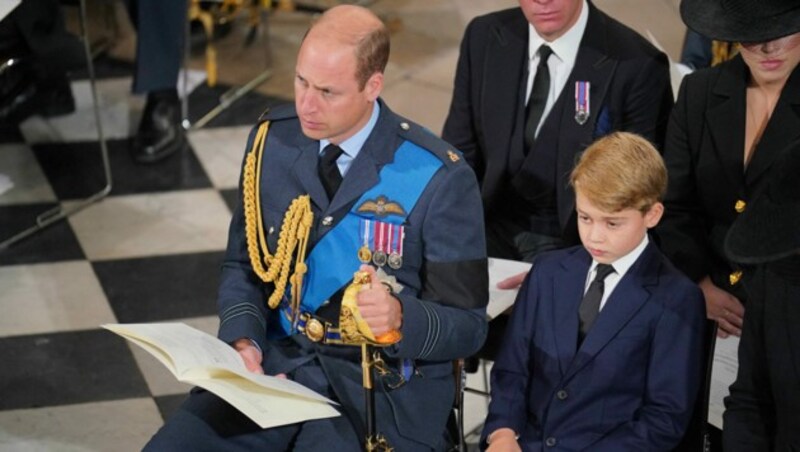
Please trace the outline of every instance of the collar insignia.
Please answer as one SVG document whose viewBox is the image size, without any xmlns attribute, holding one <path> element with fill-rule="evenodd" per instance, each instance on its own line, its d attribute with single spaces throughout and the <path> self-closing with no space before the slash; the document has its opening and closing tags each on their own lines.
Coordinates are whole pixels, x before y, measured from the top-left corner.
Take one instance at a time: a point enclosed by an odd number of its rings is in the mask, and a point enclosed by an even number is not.
<svg viewBox="0 0 800 452">
<path fill-rule="evenodd" d="M 455 163 L 459 161 L 460 160 L 460 156 L 452 150 L 448 150 L 447 153 L 448 156 L 453 163 Z"/>
<path fill-rule="evenodd" d="M 383 217 L 389 215 L 405 216 L 406 212 L 400 204 L 396 202 L 388 200 L 385 196 L 381 195 L 374 200 L 370 199 L 366 200 L 357 208 L 357 212 L 362 213 L 372 213 L 379 217 Z"/>
</svg>

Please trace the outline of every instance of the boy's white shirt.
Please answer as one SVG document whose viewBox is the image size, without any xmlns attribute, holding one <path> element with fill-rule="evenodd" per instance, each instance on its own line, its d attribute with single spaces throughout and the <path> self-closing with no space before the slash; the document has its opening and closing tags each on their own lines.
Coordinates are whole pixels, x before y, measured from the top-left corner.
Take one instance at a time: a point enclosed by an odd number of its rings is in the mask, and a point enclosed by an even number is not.
<svg viewBox="0 0 800 452">
<path fill-rule="evenodd" d="M 639 245 L 630 252 L 611 263 L 615 271 L 607 276 L 604 281 L 604 291 L 599 310 L 602 310 L 608 298 L 624 275 L 631 267 L 639 257 L 649 243 L 649 239 L 646 233 Z M 593 260 L 586 278 L 584 290 L 584 295 L 593 279 L 594 279 L 598 262 Z"/>
</svg>

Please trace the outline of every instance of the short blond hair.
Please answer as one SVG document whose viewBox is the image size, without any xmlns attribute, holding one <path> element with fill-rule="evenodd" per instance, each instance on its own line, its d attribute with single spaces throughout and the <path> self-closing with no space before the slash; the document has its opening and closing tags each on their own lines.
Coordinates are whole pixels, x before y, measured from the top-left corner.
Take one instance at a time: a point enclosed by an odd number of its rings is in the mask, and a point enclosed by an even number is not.
<svg viewBox="0 0 800 452">
<path fill-rule="evenodd" d="M 570 182 L 576 191 L 587 198 L 594 206 L 607 212 L 617 212 L 631 208 L 646 213 L 655 204 L 663 199 L 667 185 L 667 172 L 663 159 L 650 142 L 638 135 L 626 132 L 616 132 L 597 140 L 583 153 L 571 174 Z"/>
</svg>

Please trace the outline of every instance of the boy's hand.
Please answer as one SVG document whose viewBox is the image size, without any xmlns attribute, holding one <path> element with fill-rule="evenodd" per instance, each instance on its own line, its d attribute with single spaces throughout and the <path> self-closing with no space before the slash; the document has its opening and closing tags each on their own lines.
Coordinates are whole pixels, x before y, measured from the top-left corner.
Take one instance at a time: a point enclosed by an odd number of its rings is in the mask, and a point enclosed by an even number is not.
<svg viewBox="0 0 800 452">
<path fill-rule="evenodd" d="M 743 323 L 743 318 L 745 309 L 741 302 L 734 296 L 713 284 L 708 276 L 700 281 L 699 285 L 705 297 L 707 316 L 708 318 L 717 322 L 719 326 L 717 333 L 718 337 L 722 338 L 726 338 L 730 335 L 740 336 Z"/>
<path fill-rule="evenodd" d="M 529 272 L 526 271 L 510 277 L 503 280 L 497 283 L 497 288 L 505 290 L 517 289 L 521 286 Z"/>
<path fill-rule="evenodd" d="M 489 437 L 490 442 L 486 451 L 489 452 L 521 452 L 521 448 L 517 440 L 514 431 L 508 428 L 501 428 L 491 433 Z"/>
</svg>

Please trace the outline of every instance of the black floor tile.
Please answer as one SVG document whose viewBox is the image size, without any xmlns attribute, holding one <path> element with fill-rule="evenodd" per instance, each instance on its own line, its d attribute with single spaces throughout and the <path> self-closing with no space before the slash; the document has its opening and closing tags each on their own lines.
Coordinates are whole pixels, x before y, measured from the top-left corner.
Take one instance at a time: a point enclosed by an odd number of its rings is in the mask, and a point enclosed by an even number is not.
<svg viewBox="0 0 800 452">
<path fill-rule="evenodd" d="M 204 127 L 219 127 L 249 125 L 253 125 L 267 108 L 283 103 L 289 102 L 288 100 L 264 95 L 257 92 L 251 92 L 233 103 Z M 190 94 L 188 106 L 189 118 L 192 123 L 196 122 L 220 103 L 220 97 L 231 87 L 224 85 L 218 85 L 214 87 L 209 87 L 204 82 Z"/>
<path fill-rule="evenodd" d="M 212 187 L 211 183 L 193 151 L 188 144 L 182 151 L 160 162 L 149 165 L 136 164 L 129 153 L 130 140 L 110 140 L 108 145 L 112 179 L 112 195 L 120 195 Z M 34 145 L 33 150 L 58 199 L 73 199 L 84 198 L 102 189 L 105 179 L 100 149 L 98 143 L 61 143 Z"/>
<path fill-rule="evenodd" d="M 0 356 L 7 358 L 0 372 L 0 410 L 20 409 L 142 397 L 149 397 L 149 391 L 130 350 L 123 339 L 107 330 L 93 330 L 10 337 L 0 339 Z"/>
<path fill-rule="evenodd" d="M 20 132 L 17 125 L 9 124 L 4 124 L 0 123 L 0 143 L 17 143 L 24 142 L 24 138 Z"/>
<path fill-rule="evenodd" d="M 234 212 L 236 206 L 241 203 L 240 195 L 240 191 L 237 187 L 237 189 L 230 189 L 220 190 L 220 193 L 231 212 Z"/>
<path fill-rule="evenodd" d="M 133 62 L 115 58 L 107 55 L 99 55 L 93 59 L 94 66 L 95 78 L 98 80 L 110 78 L 132 77 L 135 70 L 135 66 Z M 69 75 L 72 80 L 77 80 L 88 79 L 88 68 L 82 68 L 73 72 Z"/>
<path fill-rule="evenodd" d="M 187 394 L 171 395 L 154 397 L 155 403 L 156 403 L 163 420 L 165 421 L 171 417 L 188 397 L 188 392 Z"/>
<path fill-rule="evenodd" d="M 98 262 L 92 264 L 118 321 L 123 323 L 160 321 L 202 316 L 216 315 L 216 298 L 223 252 L 201 253 Z"/>
<path fill-rule="evenodd" d="M 85 259 L 85 256 L 75 234 L 67 221 L 61 220 L 45 228 L 38 231 L 5 249 L 0 249 L 0 265 L 13 265 Z M 37 224 L 37 217 L 58 205 L 53 203 L 42 203 L 21 205 L 0 206 L 0 243 Z"/>
</svg>

